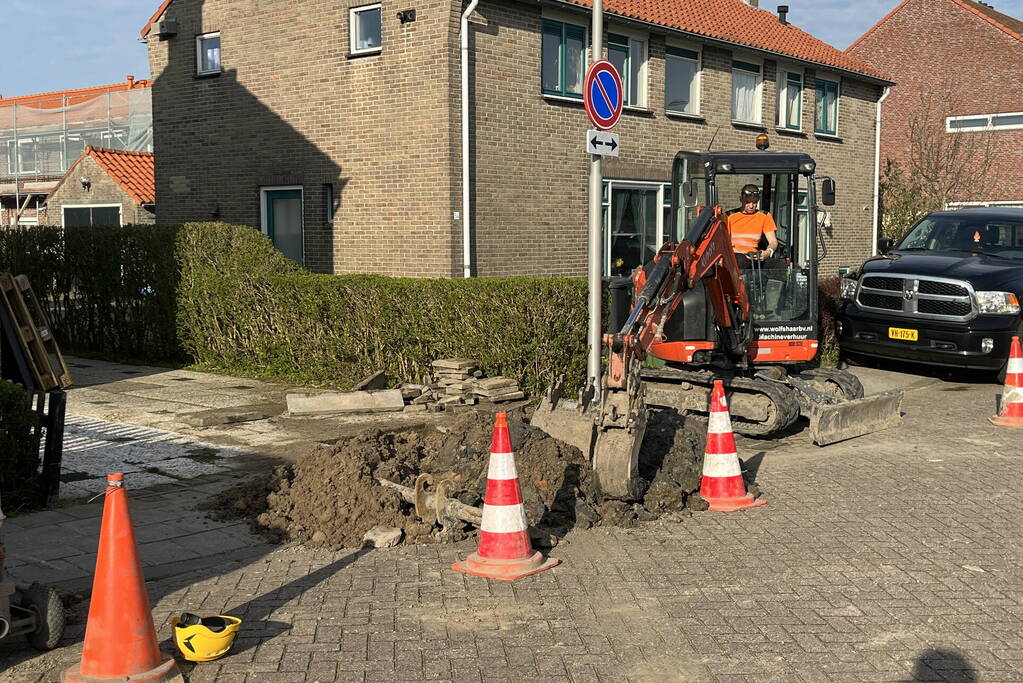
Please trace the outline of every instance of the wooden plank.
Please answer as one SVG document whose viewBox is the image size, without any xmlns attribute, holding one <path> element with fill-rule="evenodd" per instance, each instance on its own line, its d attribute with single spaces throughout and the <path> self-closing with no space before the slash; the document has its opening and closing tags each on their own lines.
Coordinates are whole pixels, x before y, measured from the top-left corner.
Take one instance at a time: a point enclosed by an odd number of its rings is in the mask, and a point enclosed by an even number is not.
<svg viewBox="0 0 1023 683">
<path fill-rule="evenodd" d="M 0 303 L 3 307 L 12 325 L 20 332 L 21 325 L 15 310 L 13 299 L 19 296 L 12 275 L 5 273 L 0 273 Z M 20 333 L 17 336 L 22 355 L 32 375 L 32 379 L 39 388 L 45 387 L 45 383 L 35 363 L 29 346 Z"/>
<path fill-rule="evenodd" d="M 31 318 L 33 330 L 36 332 L 40 346 L 46 355 L 48 369 L 59 387 L 65 389 L 71 386 L 72 382 L 71 375 L 57 343 L 53 336 L 48 321 L 31 284 L 26 276 L 20 275 L 15 278 L 15 282 L 21 292 L 23 300 Z"/>
</svg>

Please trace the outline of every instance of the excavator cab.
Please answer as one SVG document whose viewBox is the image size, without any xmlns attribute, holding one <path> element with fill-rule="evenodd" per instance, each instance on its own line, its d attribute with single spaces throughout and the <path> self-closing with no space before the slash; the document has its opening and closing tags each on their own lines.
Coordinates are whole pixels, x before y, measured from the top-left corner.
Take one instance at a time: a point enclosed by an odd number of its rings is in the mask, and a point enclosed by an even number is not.
<svg viewBox="0 0 1023 683">
<path fill-rule="evenodd" d="M 813 360 L 817 351 L 817 239 L 815 162 L 806 154 L 753 151 L 720 152 L 679 152 L 673 163 L 671 209 L 673 238 L 681 243 L 704 207 L 720 206 L 726 216 L 741 210 L 740 190 L 754 184 L 761 192 L 759 210 L 769 214 L 775 223 L 778 247 L 770 258 L 763 260 L 738 253 L 737 260 L 746 289 L 755 332 L 756 346 L 750 349 L 752 363 L 803 363 Z M 704 342 L 703 346 L 715 342 L 711 309 L 703 304 L 701 293 L 694 291 L 668 320 L 664 342 L 653 344 L 649 353 L 668 362 L 705 364 L 711 362 L 714 348 L 691 348 L 691 342 Z M 767 238 L 762 236 L 759 250 L 767 248 Z"/>
</svg>

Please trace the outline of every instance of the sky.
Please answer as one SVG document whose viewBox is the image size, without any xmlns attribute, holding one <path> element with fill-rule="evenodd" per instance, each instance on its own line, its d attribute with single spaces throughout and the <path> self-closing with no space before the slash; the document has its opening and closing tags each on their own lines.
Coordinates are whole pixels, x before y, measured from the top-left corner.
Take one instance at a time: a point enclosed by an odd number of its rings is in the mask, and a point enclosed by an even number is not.
<svg viewBox="0 0 1023 683">
<path fill-rule="evenodd" d="M 139 42 L 139 31 L 159 5 L 159 0 L 0 0 L 0 44 L 5 46 L 4 57 L 0 57 L 0 95 L 10 96 L 84 87 L 120 82 L 129 74 L 139 78 L 150 78 L 145 44 Z M 774 11 L 778 4 L 789 4 L 789 18 L 792 23 L 840 49 L 844 49 L 897 4 L 899 0 L 760 0 L 760 8 Z M 988 0 L 999 11 L 1023 20 L 1023 0 Z"/>
</svg>

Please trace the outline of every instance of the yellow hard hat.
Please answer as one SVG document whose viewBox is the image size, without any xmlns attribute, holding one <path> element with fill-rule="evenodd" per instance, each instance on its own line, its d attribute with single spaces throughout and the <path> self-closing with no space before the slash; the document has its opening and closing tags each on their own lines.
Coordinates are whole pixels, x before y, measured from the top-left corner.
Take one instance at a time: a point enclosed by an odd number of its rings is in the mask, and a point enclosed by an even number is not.
<svg viewBox="0 0 1023 683">
<path fill-rule="evenodd" d="M 221 615 L 209 617 L 202 617 L 189 613 L 183 613 L 179 616 L 173 617 L 171 622 L 177 647 L 186 660 L 200 662 L 214 660 L 226 655 L 234 641 L 242 620 L 235 617 Z"/>
</svg>

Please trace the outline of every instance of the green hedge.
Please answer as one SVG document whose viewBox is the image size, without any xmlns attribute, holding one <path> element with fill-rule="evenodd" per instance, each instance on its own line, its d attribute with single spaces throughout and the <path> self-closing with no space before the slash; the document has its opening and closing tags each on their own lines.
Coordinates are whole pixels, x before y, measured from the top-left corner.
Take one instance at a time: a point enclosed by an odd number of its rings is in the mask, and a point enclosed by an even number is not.
<svg viewBox="0 0 1023 683">
<path fill-rule="evenodd" d="M 38 503 L 40 481 L 39 466 L 38 416 L 31 408 L 27 395 L 21 386 L 0 379 L 0 503 L 5 514 L 12 514 L 22 508 L 34 508 Z"/>
<path fill-rule="evenodd" d="M 262 233 L 249 227 L 215 223 L 193 223 L 182 226 L 74 229 L 46 228 L 0 231 L 0 269 L 28 274 L 45 304 L 59 340 L 65 349 L 148 361 L 180 361 L 223 372 L 343 387 L 350 386 L 379 368 L 396 380 L 415 381 L 430 371 L 430 362 L 441 357 L 472 357 L 489 373 L 516 377 L 527 391 L 540 392 L 556 374 L 565 373 L 570 384 L 580 384 L 585 372 L 586 286 L 581 278 L 419 279 L 362 275 L 340 276 L 310 274 L 282 255 Z"/>
<path fill-rule="evenodd" d="M 228 372 L 342 386 L 351 385 L 379 368 L 395 379 L 416 380 L 430 371 L 430 362 L 443 356 L 476 358 L 488 374 L 514 376 L 531 392 L 546 387 L 556 373 L 564 372 L 574 383 L 580 382 L 585 372 L 586 286 L 582 279 L 534 278 L 413 279 L 365 275 L 340 276 L 309 274 L 284 257 L 262 234 L 250 228 L 220 224 L 188 224 L 178 238 L 181 277 L 178 299 L 178 327 L 184 350 L 201 366 Z"/>
</svg>

